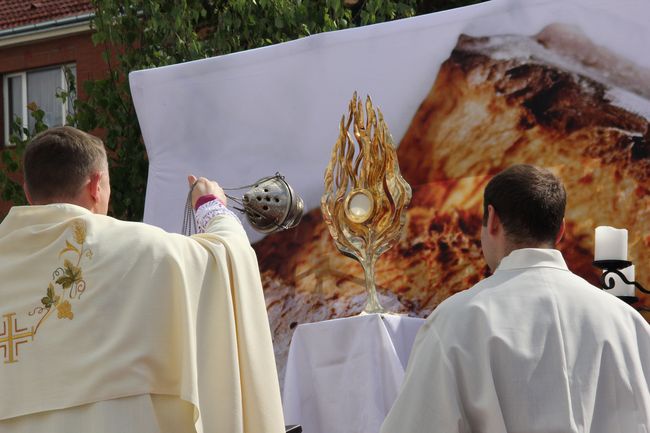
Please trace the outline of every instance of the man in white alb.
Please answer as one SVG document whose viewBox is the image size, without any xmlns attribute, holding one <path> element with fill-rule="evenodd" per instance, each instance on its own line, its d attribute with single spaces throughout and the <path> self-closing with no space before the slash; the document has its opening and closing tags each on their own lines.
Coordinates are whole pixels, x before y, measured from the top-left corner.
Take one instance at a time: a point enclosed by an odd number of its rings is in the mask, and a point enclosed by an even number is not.
<svg viewBox="0 0 650 433">
<path fill-rule="evenodd" d="M 560 252 L 554 248 L 564 232 L 565 190 L 561 182 L 549 171 L 528 165 L 515 165 L 495 176 L 486 187 L 484 195 L 484 219 L 481 237 L 484 256 L 493 274 L 469 289 L 450 297 L 435 309 L 417 336 L 400 393 L 382 427 L 382 433 L 466 432 L 481 433 L 647 433 L 650 429 L 650 326 L 633 308 L 570 272 Z"/>
<path fill-rule="evenodd" d="M 101 140 L 70 127 L 59 127 L 42 132 L 29 143 L 24 154 L 25 191 L 32 206 L 13 207 L 0 227 L 0 431 L 40 433 L 179 433 L 192 432 L 279 433 L 284 431 L 280 396 L 268 321 L 256 258 L 238 218 L 225 207 L 226 198 L 217 183 L 189 176 L 200 234 L 190 237 L 169 233 L 145 224 L 120 221 L 106 216 L 110 194 L 106 154 Z"/>
</svg>

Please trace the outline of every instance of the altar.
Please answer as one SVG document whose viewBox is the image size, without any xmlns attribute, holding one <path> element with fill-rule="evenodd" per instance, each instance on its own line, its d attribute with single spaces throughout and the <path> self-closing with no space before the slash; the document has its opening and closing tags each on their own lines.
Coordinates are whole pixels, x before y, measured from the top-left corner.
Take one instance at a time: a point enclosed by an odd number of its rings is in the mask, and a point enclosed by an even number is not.
<svg viewBox="0 0 650 433">
<path fill-rule="evenodd" d="M 286 424 L 300 424 L 306 433 L 335 433 L 354 432 L 377 433 L 399 391 L 416 335 L 425 319 L 387 314 L 369 314 L 300 325 L 296 328 L 290 347 L 283 392 L 283 404 Z"/>
</svg>

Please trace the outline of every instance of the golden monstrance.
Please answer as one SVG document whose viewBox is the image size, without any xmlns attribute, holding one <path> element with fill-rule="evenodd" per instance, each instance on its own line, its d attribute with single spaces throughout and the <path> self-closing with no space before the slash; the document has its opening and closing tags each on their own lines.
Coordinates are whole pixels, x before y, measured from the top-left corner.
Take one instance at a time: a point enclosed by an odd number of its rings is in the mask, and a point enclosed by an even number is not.
<svg viewBox="0 0 650 433">
<path fill-rule="evenodd" d="M 380 303 L 376 292 L 374 271 L 377 258 L 397 242 L 406 220 L 406 209 L 411 199 L 411 188 L 401 175 L 395 149 L 387 126 L 379 109 L 375 110 L 369 95 L 364 105 L 355 92 L 349 104 L 348 117 L 343 116 L 340 125 L 340 133 L 332 152 L 331 159 L 325 173 L 325 191 L 321 199 L 321 207 L 324 219 L 337 247 L 341 253 L 358 261 L 363 267 L 368 298 L 364 312 L 369 313 L 385 312 Z M 351 135 L 350 126 L 354 129 Z"/>
</svg>

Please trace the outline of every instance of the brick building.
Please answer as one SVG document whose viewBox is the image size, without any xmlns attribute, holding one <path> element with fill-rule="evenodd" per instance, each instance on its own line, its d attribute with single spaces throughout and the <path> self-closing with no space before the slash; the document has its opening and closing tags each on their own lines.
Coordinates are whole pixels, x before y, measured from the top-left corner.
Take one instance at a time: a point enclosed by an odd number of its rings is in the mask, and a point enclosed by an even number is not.
<svg viewBox="0 0 650 433">
<path fill-rule="evenodd" d="M 79 93 L 71 97 L 83 97 L 83 81 L 103 77 L 107 68 L 102 58 L 102 48 L 94 46 L 91 39 L 90 21 L 93 15 L 93 8 L 90 0 L 1 0 L 0 5 L 0 76 L 2 80 L 0 91 L 2 98 L 0 122 L 0 149 L 8 145 L 9 126 L 16 117 L 22 119 L 23 125 L 29 127 L 33 122 L 26 108 L 28 103 L 34 102 L 46 112 L 45 121 L 49 126 L 62 125 L 72 104 L 64 104 L 55 96 L 58 91 L 67 89 L 66 71 L 75 76 Z M 0 202 L 0 215 L 5 214 L 8 205 Z"/>
</svg>

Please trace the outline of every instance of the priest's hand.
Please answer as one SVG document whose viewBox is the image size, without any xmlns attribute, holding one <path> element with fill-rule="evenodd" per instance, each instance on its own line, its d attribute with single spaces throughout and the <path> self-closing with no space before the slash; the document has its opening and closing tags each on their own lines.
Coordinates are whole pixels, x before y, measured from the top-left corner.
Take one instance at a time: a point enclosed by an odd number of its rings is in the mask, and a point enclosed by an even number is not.
<svg viewBox="0 0 650 433">
<path fill-rule="evenodd" d="M 188 175 L 188 182 L 191 188 L 193 185 L 192 194 L 192 206 L 195 207 L 198 199 L 203 196 L 209 195 L 213 195 L 221 201 L 225 206 L 227 203 L 227 199 L 223 190 L 218 183 L 203 177 L 197 178 L 192 175 Z"/>
</svg>

